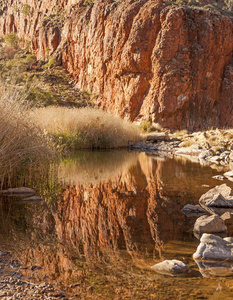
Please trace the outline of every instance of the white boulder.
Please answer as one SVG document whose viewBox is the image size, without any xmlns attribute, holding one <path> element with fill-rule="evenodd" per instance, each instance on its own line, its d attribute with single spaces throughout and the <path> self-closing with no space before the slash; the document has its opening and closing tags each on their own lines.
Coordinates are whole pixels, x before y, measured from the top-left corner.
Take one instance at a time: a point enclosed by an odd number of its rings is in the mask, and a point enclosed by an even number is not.
<svg viewBox="0 0 233 300">
<path fill-rule="evenodd" d="M 189 270 L 188 266 L 181 261 L 177 260 L 166 260 L 162 262 L 154 265 L 154 266 L 151 267 L 152 270 L 154 270 L 159 273 L 166 275 L 175 276 L 186 272 Z"/>
<path fill-rule="evenodd" d="M 228 260 L 233 261 L 233 244 L 227 240 L 215 235 L 211 234 L 204 233 L 200 239 L 200 243 L 196 251 L 193 255 L 194 260 Z"/>
</svg>

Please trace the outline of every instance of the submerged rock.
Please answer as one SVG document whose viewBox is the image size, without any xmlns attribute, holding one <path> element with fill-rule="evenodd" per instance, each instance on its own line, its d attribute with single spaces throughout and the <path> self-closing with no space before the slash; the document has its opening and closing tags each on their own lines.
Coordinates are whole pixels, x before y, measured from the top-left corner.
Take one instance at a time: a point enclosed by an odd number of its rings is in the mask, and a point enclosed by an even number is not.
<svg viewBox="0 0 233 300">
<path fill-rule="evenodd" d="M 201 238 L 200 243 L 196 251 L 193 255 L 194 260 L 202 260 L 200 259 L 209 260 L 229 260 L 233 261 L 233 244 L 227 240 L 227 238 L 222 239 L 221 237 L 211 234 L 204 233 Z"/>
<path fill-rule="evenodd" d="M 204 209 L 199 205 L 194 205 L 188 204 L 183 207 L 182 212 L 188 217 L 197 216 L 202 215 L 206 213 L 206 210 Z"/>
<path fill-rule="evenodd" d="M 197 219 L 194 225 L 194 231 L 196 231 L 199 233 L 212 233 L 223 232 L 227 232 L 227 228 L 224 223 L 223 219 L 221 218 L 217 215 L 213 215 L 207 216 L 208 215 L 203 215 Z"/>
<path fill-rule="evenodd" d="M 232 192 L 231 188 L 226 185 L 227 184 L 223 184 L 221 185 L 216 187 L 209 190 L 209 191 L 202 195 L 200 199 L 199 200 L 200 205 L 206 207 L 204 206 L 211 207 L 229 207 L 229 208 L 233 207 L 233 197 L 231 196 L 231 192 Z"/>
<path fill-rule="evenodd" d="M 175 276 L 179 274 L 182 274 L 188 271 L 189 270 L 188 266 L 181 261 L 177 260 L 166 260 L 162 262 L 157 264 L 156 264 L 150 268 L 152 269 L 159 273 L 166 275 Z"/>
<path fill-rule="evenodd" d="M 31 194 L 35 194 L 35 191 L 33 189 L 26 187 L 20 187 L 16 188 L 8 188 L 10 189 L 0 191 L 0 194 L 10 195 L 13 194 L 19 196 L 17 195 Z"/>
<path fill-rule="evenodd" d="M 38 203 L 42 201 L 41 197 L 37 196 L 31 196 L 33 197 L 24 198 L 22 201 L 34 203 Z"/>
</svg>

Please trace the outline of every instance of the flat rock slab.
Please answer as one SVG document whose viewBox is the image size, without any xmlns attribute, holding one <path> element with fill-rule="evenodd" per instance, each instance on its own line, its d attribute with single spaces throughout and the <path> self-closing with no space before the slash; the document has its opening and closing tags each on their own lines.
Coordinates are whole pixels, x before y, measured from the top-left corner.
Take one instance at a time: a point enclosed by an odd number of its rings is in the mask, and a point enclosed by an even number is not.
<svg viewBox="0 0 233 300">
<path fill-rule="evenodd" d="M 188 266 L 181 261 L 177 260 L 166 260 L 162 262 L 154 265 L 150 268 L 161 274 L 172 276 L 174 276 L 185 273 L 186 272 L 189 270 Z"/>
<path fill-rule="evenodd" d="M 146 141 L 156 142 L 157 141 L 167 141 L 168 139 L 168 134 L 166 133 L 156 133 L 149 135 L 146 137 Z"/>
<path fill-rule="evenodd" d="M 229 188 L 226 184 L 222 184 L 211 189 L 200 197 L 199 202 L 202 207 L 220 207 L 225 208 L 229 207 L 229 208 L 233 207 L 233 196 L 231 195 L 232 191 L 230 187 Z"/>
<path fill-rule="evenodd" d="M 200 243 L 196 251 L 193 255 L 194 260 L 227 260 L 233 261 L 233 245 L 232 243 L 228 241 L 228 238 L 224 238 L 224 239 L 218 236 L 211 234 L 204 233 L 200 239 Z"/>
<path fill-rule="evenodd" d="M 208 216 L 206 215 L 202 215 L 204 216 L 200 216 L 196 221 L 194 225 L 194 231 L 196 231 L 199 233 L 212 233 L 223 232 L 227 232 L 227 228 L 224 223 L 223 219 L 217 215 L 212 215 Z"/>
<path fill-rule="evenodd" d="M 188 204 L 183 207 L 182 211 L 187 217 L 198 216 L 205 214 L 206 214 L 206 210 L 204 209 L 199 205 L 194 205 Z"/>
<path fill-rule="evenodd" d="M 31 194 L 35 194 L 35 191 L 33 189 L 26 187 L 20 187 L 16 188 L 8 188 L 10 189 L 0 191 L 0 194 L 8 195 L 12 195 L 12 194 L 16 195 Z"/>
</svg>

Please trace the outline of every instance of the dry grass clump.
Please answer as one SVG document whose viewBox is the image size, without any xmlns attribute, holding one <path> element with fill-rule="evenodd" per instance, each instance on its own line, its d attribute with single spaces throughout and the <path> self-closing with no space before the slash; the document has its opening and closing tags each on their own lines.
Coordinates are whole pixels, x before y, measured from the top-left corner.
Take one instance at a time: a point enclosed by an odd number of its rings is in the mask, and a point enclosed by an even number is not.
<svg viewBox="0 0 233 300">
<path fill-rule="evenodd" d="M 58 145 L 62 147 L 66 146 L 70 149 L 86 148 L 93 149 L 100 149 L 124 147 L 128 146 L 129 141 L 135 141 L 139 140 L 140 136 L 138 128 L 130 122 L 126 121 L 102 111 L 103 110 L 88 108 L 75 108 L 55 107 L 38 108 L 33 111 L 32 116 L 38 125 L 55 138 Z"/>
<path fill-rule="evenodd" d="M 23 94 L 16 89 L 0 83 L 0 145 L 0 186 L 14 184 L 22 176 L 22 172 L 29 169 L 34 166 L 38 166 L 38 163 L 48 157 L 49 151 L 47 142 L 41 130 L 37 127 L 29 116 L 27 108 Z"/>
</svg>

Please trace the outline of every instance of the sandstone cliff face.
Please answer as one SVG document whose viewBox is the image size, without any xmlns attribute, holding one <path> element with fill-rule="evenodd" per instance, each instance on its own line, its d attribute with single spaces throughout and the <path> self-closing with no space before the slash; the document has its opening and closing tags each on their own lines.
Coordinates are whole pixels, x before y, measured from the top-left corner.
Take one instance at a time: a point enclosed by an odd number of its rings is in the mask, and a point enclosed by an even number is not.
<svg viewBox="0 0 233 300">
<path fill-rule="evenodd" d="M 232 109 L 232 79 L 233 19 L 216 11 L 207 10 L 200 8 L 170 6 L 160 1 L 145 0 L 114 2 L 106 0 L 97 0 L 91 5 L 85 5 L 79 0 L 44 0 L 40 1 L 32 0 L 10 0 L 7 5 L 3 6 L 0 15 L 0 36 L 13 31 L 24 41 L 32 40 L 32 47 L 38 58 L 43 60 L 49 55 L 56 55 L 65 67 L 75 82 L 77 88 L 90 90 L 96 100 L 96 104 L 101 107 L 131 120 L 149 120 L 173 129 L 186 128 L 192 130 L 203 129 L 213 126 L 233 126 Z M 22 8 L 29 4 L 30 10 L 26 13 Z"/>
</svg>

